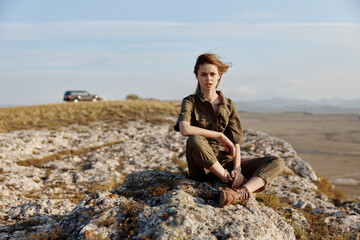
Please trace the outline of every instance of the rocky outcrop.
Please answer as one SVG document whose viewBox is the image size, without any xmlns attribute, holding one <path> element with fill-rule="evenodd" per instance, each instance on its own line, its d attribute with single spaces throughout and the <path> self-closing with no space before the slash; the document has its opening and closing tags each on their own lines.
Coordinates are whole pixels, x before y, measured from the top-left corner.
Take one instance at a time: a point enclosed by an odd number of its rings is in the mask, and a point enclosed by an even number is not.
<svg viewBox="0 0 360 240">
<path fill-rule="evenodd" d="M 84 198 L 78 206 L 60 222 L 60 226 L 65 229 L 69 229 L 71 233 L 70 239 L 81 239 L 86 233 L 95 234 L 104 238 L 109 237 L 115 239 L 120 239 L 129 236 L 136 239 L 146 238 L 157 239 L 185 239 L 190 237 L 198 239 L 224 239 L 228 238 L 241 239 L 294 239 L 294 229 L 271 209 L 258 204 L 254 198 L 244 207 L 240 205 L 223 208 L 216 207 L 215 199 L 218 191 L 216 186 L 209 183 L 201 183 L 187 179 L 184 175 L 155 170 L 147 170 L 139 173 L 135 173 L 128 176 L 123 185 L 117 188 L 112 192 L 98 192 Z M 107 227 L 100 230 L 98 225 L 104 225 L 103 221 L 108 221 L 112 218 L 112 222 L 107 222 Z M 93 218 L 88 216 L 90 211 Z"/>
<path fill-rule="evenodd" d="M 318 178 L 308 163 L 299 158 L 289 143 L 257 131 L 248 130 L 244 132 L 244 141 L 241 147 L 243 159 L 270 155 L 275 155 L 284 159 L 286 166 L 284 173 L 276 178 L 264 193 L 257 196 L 258 201 L 253 197 L 246 206 L 239 205 L 220 208 L 215 204 L 221 182 L 200 183 L 189 179 L 186 174 L 186 162 L 184 154 L 185 138 L 172 131 L 170 124 L 153 125 L 145 122 L 138 121 L 125 124 L 99 122 L 89 126 L 74 126 L 63 128 L 57 131 L 39 130 L 18 131 L 0 134 L 0 169 L 1 177 L 0 192 L 0 239 L 122 239 L 126 238 L 137 239 L 287 239 L 301 238 L 311 230 L 311 216 L 336 234 L 356 239 L 360 226 L 359 202 L 334 204 L 317 190 L 316 182 Z"/>
</svg>

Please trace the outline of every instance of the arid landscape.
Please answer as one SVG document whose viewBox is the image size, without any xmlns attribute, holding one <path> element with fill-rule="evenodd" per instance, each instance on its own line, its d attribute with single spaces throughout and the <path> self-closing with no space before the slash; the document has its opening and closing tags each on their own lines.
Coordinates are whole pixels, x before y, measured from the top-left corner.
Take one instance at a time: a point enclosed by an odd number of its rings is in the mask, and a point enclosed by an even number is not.
<svg viewBox="0 0 360 240">
<path fill-rule="evenodd" d="M 360 119 L 358 115 L 354 114 L 315 114 L 303 112 L 268 113 L 266 114 L 258 113 L 240 112 L 240 116 L 244 129 L 253 129 L 261 131 L 275 137 L 283 139 L 291 144 L 302 159 L 310 163 L 313 168 L 320 176 L 324 176 L 334 184 L 338 189 L 344 193 L 345 199 L 353 200 L 360 197 Z"/>
<path fill-rule="evenodd" d="M 357 183 L 356 165 L 359 126 L 356 116 L 326 115 L 314 115 L 305 113 L 257 114 L 241 113 L 244 130 L 241 158 L 251 158 L 272 155 L 282 158 L 285 164 L 284 171 L 276 177 L 264 192 L 253 195 L 246 205 L 232 205 L 221 208 L 216 204 L 220 188 L 225 186 L 219 181 L 202 183 L 188 178 L 186 160 L 184 152 L 186 138 L 172 129 L 179 110 L 179 102 L 136 99 L 138 100 L 106 101 L 17 107 L 0 109 L 0 149 L 0 239 L 186 239 L 191 236 L 200 239 L 311 239 L 359 239 L 360 201 L 343 201 L 342 195 L 325 179 L 317 175 L 323 175 L 354 190 Z M 345 151 L 353 157 L 347 166 L 343 157 L 337 161 L 339 151 L 344 157 Z M 297 148 L 304 159 L 298 154 L 291 145 Z M 324 160 L 322 155 L 331 156 Z M 313 168 L 308 162 L 315 163 Z M 312 160 L 313 155 L 318 162 Z"/>
</svg>

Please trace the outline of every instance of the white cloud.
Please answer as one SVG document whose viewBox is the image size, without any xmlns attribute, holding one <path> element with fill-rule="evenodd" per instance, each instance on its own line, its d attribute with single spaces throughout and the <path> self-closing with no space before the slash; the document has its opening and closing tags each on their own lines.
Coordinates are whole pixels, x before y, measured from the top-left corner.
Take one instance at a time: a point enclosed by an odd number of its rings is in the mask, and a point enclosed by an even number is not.
<svg viewBox="0 0 360 240">
<path fill-rule="evenodd" d="M 246 95 L 247 96 L 256 95 L 257 93 L 256 89 L 255 88 L 243 85 L 239 85 L 231 88 L 227 87 L 225 87 L 223 88 L 223 92 L 226 93 L 233 95 L 241 94 L 242 96 Z"/>
<path fill-rule="evenodd" d="M 237 86 L 236 89 L 238 93 L 243 94 L 255 94 L 256 92 L 256 90 L 252 88 L 248 87 L 244 85 L 239 85 L 241 86 Z"/>
<path fill-rule="evenodd" d="M 297 39 L 313 41 L 340 42 L 350 42 L 354 45 L 360 48 L 360 24 L 354 23 L 288 23 L 266 24 L 245 24 L 223 23 L 189 23 L 167 22 L 127 21 L 78 21 L 72 22 L 33 23 L 0 23 L 0 42 L 18 41 L 22 42 L 29 41 L 54 39 L 52 40 L 64 39 L 71 37 L 112 37 L 169 37 L 174 38 L 178 37 L 207 38 L 210 36 L 214 38 L 242 38 L 287 39 Z"/>
<path fill-rule="evenodd" d="M 304 84 L 304 80 L 300 79 L 293 79 L 289 80 L 292 85 L 296 86 L 300 86 Z"/>
<path fill-rule="evenodd" d="M 263 99 L 278 97 L 286 98 L 305 99 L 333 98 L 335 97 L 347 99 L 355 98 L 359 98 L 360 81 L 358 81 L 360 74 L 360 70 L 342 69 L 329 69 L 319 70 L 310 65 L 306 68 L 300 69 L 284 69 L 278 72 L 256 72 L 242 73 L 238 75 L 234 75 L 233 78 L 241 80 L 243 86 L 241 89 L 244 93 L 236 95 L 235 90 L 238 91 L 240 89 L 236 88 L 226 89 L 233 100 L 240 100 Z M 230 82 L 226 84 L 229 86 L 234 83 Z"/>
<path fill-rule="evenodd" d="M 86 66 L 95 67 L 114 66 L 125 67 L 148 66 L 156 64 L 164 66 L 165 64 L 169 63 L 169 59 L 172 58 L 185 62 L 185 53 L 177 52 L 166 53 L 160 52 L 153 52 L 145 53 L 141 52 L 133 53 L 135 52 L 127 53 L 112 53 L 98 50 L 86 51 L 57 51 L 54 49 L 50 50 L 30 50 L 14 54 L 15 53 L 4 53 L 0 55 L 0 69 L 42 68 L 41 67 L 47 68 L 76 67 Z"/>
<path fill-rule="evenodd" d="M 163 22 L 141 21 L 65 21 L 63 22 L 31 23 L 0 23 L 0 31 L 1 35 L 0 40 L 7 41 L 19 41 L 23 42 L 27 41 L 56 39 L 59 38 L 87 36 L 98 37 L 121 36 L 142 36 L 151 34 L 156 35 L 158 30 L 162 30 L 163 31 L 168 28 L 172 28 L 183 24 L 172 22 Z"/>
<path fill-rule="evenodd" d="M 224 92 L 234 100 L 279 97 L 312 98 L 333 97 L 358 97 L 359 81 L 360 72 L 356 69 L 360 62 L 360 24 L 340 23 L 308 23 L 254 24 L 150 22 L 131 22 L 123 21 L 97 22 L 84 22 L 24 23 L 20 24 L 0 23 L 0 79 L 34 82 L 41 78 L 43 82 L 50 78 L 62 84 L 63 78 L 83 84 L 91 79 L 95 82 L 101 79 L 111 79 L 111 84 L 102 86 L 109 97 L 114 96 L 121 88 L 124 94 L 137 91 L 145 96 L 146 89 L 155 88 L 150 93 L 163 98 L 178 98 L 192 92 L 196 84 L 191 72 L 196 54 L 218 47 L 227 54 L 218 53 L 234 64 L 224 80 Z M 7 87 L 9 93 L 14 91 Z M 255 39 L 264 40 L 251 42 Z M 120 85 L 117 81 L 124 81 Z"/>
<path fill-rule="evenodd" d="M 274 12 L 254 12 L 250 13 L 241 15 L 245 18 L 266 18 L 273 17 L 278 15 L 278 13 Z"/>
</svg>

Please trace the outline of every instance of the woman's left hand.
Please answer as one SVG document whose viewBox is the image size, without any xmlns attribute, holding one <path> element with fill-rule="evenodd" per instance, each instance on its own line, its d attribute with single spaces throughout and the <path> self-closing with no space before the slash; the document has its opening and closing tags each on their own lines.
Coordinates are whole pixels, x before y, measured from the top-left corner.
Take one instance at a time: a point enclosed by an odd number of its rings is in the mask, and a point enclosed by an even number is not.
<svg viewBox="0 0 360 240">
<path fill-rule="evenodd" d="M 233 179 L 233 183 L 231 188 L 234 189 L 238 188 L 240 186 L 244 179 L 244 177 L 241 173 L 241 170 L 237 169 L 239 170 L 232 170 L 231 172 L 231 176 Z"/>
</svg>

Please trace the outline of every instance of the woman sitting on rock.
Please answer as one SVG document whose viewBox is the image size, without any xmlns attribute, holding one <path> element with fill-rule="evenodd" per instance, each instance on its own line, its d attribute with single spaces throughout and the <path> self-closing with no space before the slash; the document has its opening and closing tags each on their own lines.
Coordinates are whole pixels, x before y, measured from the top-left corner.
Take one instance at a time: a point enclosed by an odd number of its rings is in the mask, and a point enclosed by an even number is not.
<svg viewBox="0 0 360 240">
<path fill-rule="evenodd" d="M 220 82 L 222 76 L 230 66 L 224 63 L 214 54 L 207 53 L 198 56 L 194 69 L 195 76 L 198 82 L 195 94 L 190 95 L 183 99 L 181 107 L 181 111 L 174 129 L 179 132 L 184 136 L 188 136 L 186 147 L 186 155 L 188 166 L 190 176 L 196 180 L 201 181 L 208 181 L 217 178 L 231 186 L 220 190 L 219 201 L 219 206 L 224 206 L 229 204 L 246 203 L 252 192 L 259 192 L 264 190 L 266 185 L 276 176 L 281 172 L 284 166 L 283 160 L 273 156 L 259 158 L 248 160 L 241 160 L 240 151 L 240 144 L 242 140 L 242 126 L 234 103 L 228 98 L 224 97 L 222 92 L 216 90 Z"/>
</svg>

